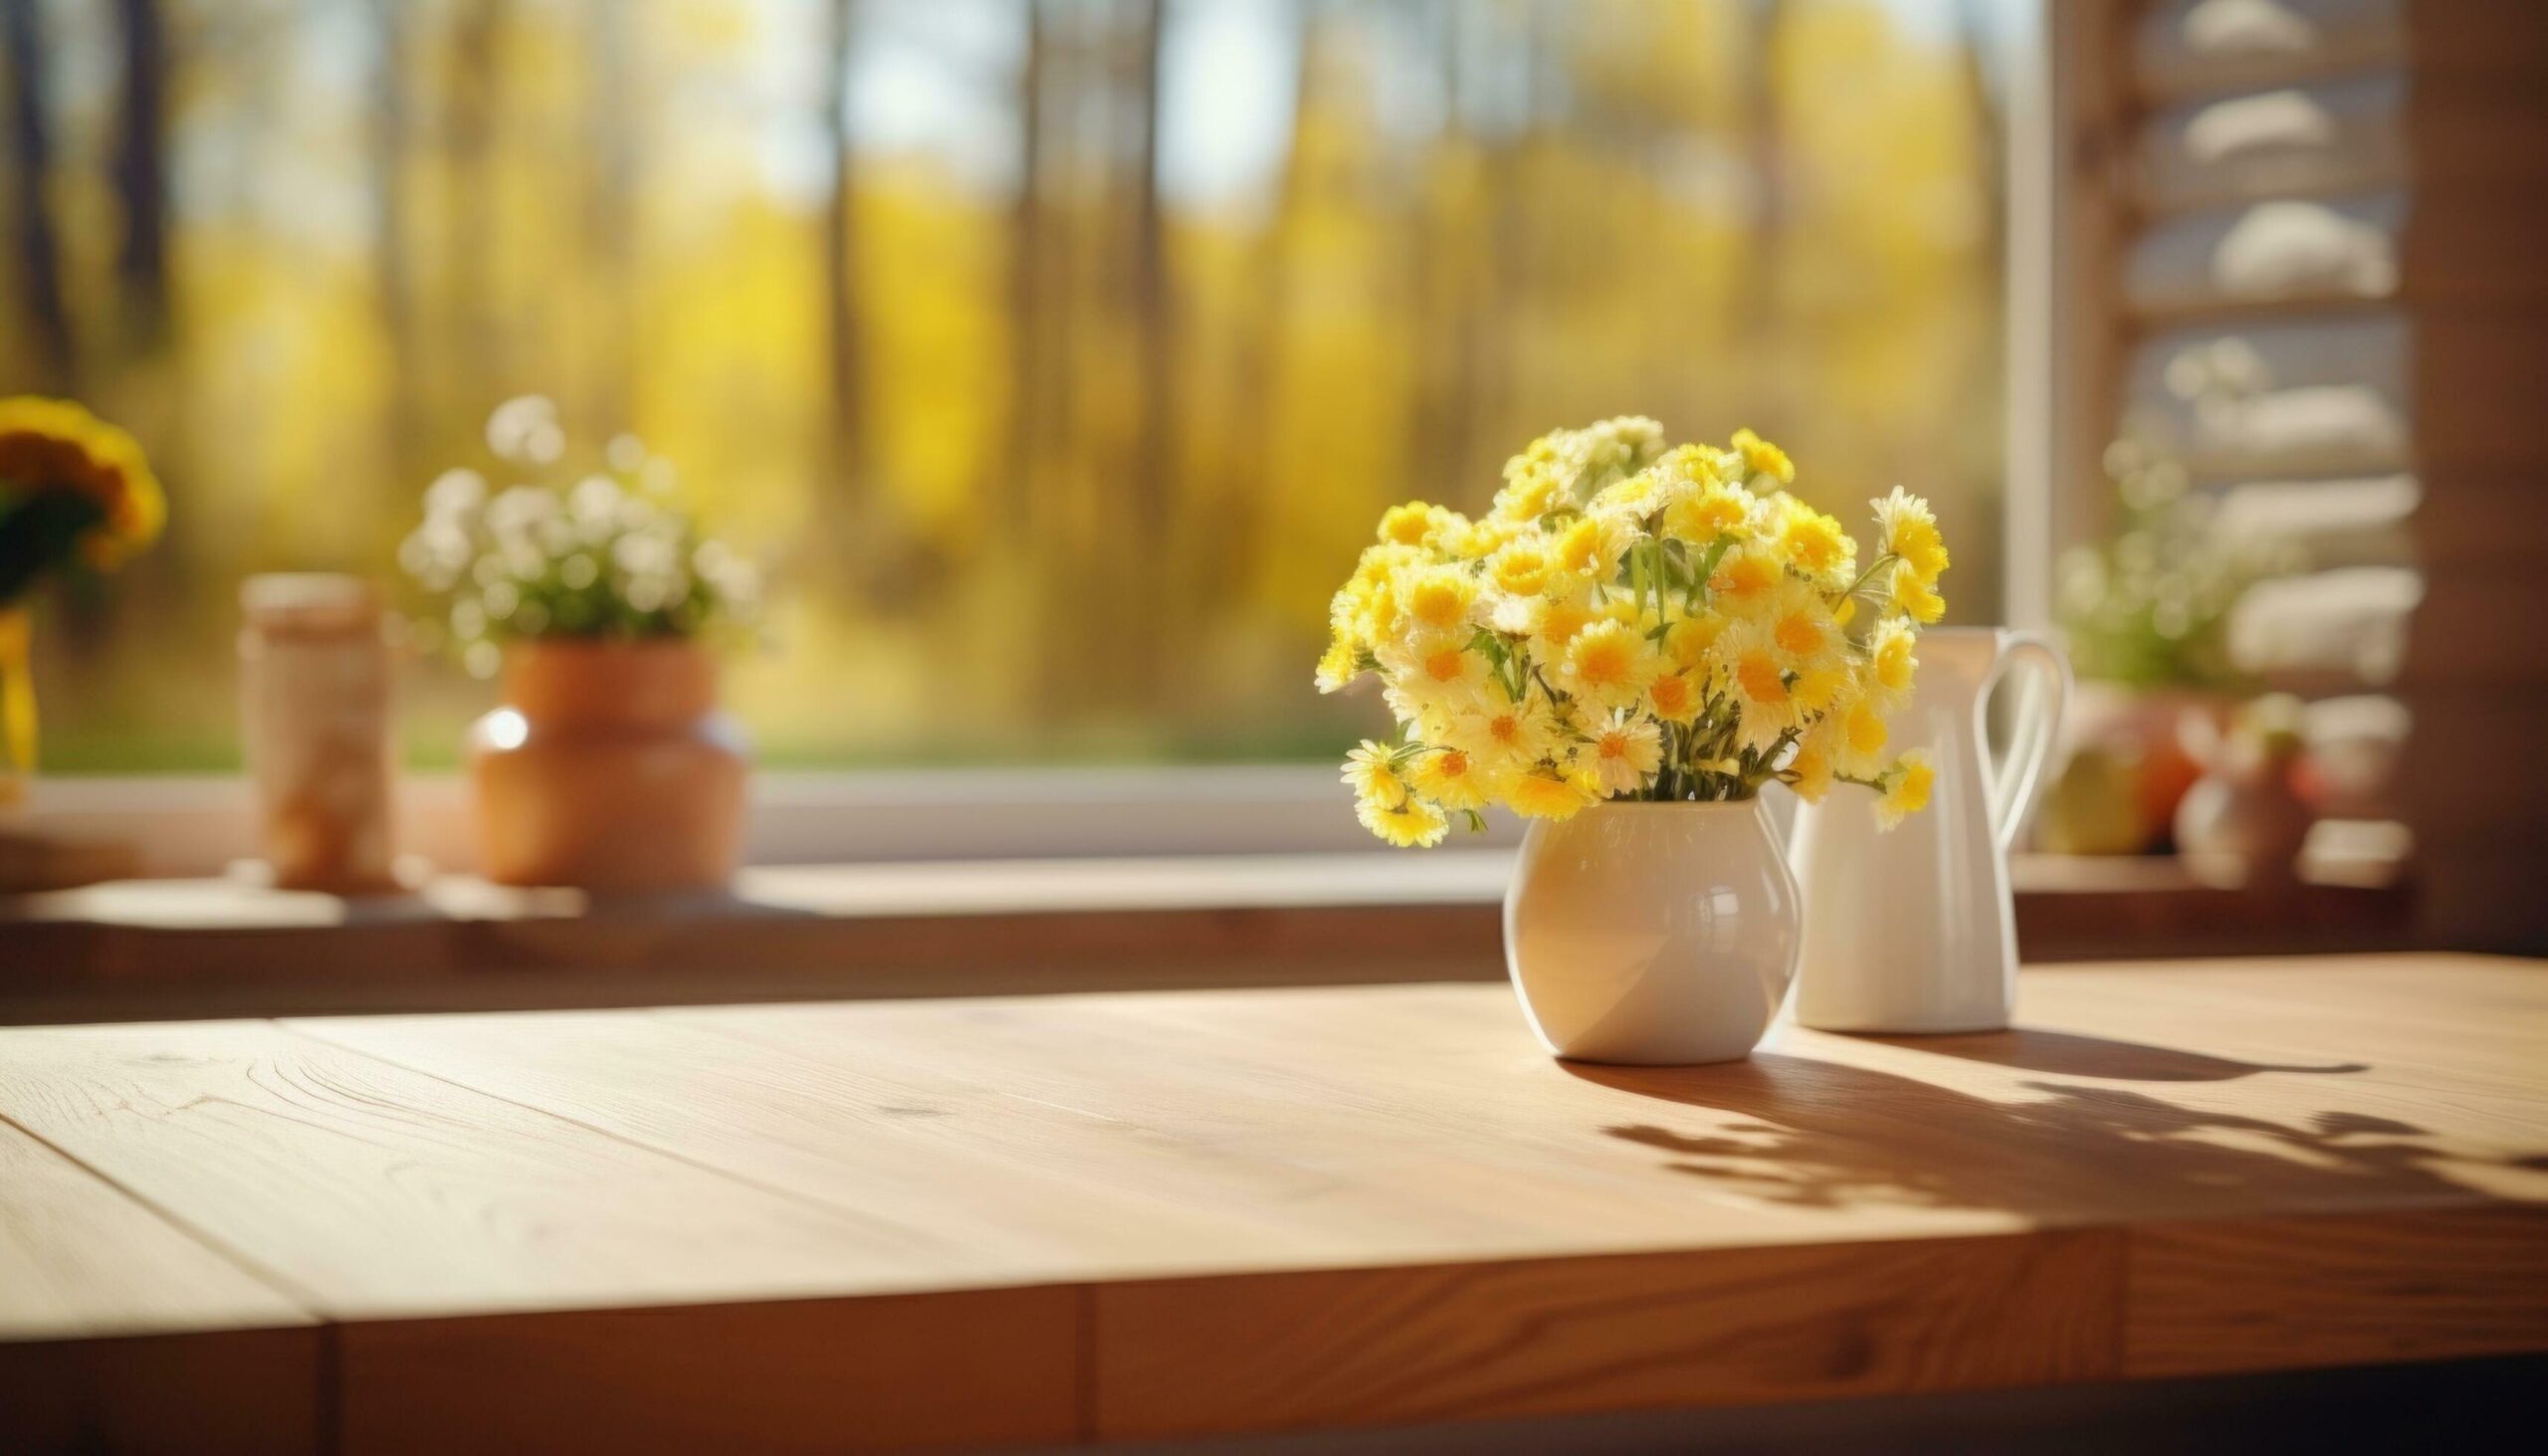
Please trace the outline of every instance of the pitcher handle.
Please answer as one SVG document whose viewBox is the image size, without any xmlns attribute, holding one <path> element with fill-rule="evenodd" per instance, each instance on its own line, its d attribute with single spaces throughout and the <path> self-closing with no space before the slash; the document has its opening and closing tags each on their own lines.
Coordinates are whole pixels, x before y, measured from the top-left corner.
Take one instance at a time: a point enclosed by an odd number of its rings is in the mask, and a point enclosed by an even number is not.
<svg viewBox="0 0 2548 1456">
<path fill-rule="evenodd" d="M 2009 853 L 2042 786 L 2072 684 L 2072 675 L 2065 656 L 2047 639 L 2029 632 L 2012 632 L 2003 636 L 2000 654 L 1981 701 L 1986 705 L 2002 679 L 2013 670 L 2023 669 L 2038 678 L 2038 690 L 2023 698 L 2012 728 L 2010 745 L 1993 767 L 1993 817 L 2000 851 Z"/>
</svg>

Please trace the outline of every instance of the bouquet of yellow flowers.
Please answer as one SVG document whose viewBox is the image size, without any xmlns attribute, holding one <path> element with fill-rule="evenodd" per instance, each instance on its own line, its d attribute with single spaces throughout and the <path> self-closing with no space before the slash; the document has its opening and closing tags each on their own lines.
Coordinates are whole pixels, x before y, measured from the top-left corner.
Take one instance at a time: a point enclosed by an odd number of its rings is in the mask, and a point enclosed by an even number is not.
<svg viewBox="0 0 2548 1456">
<path fill-rule="evenodd" d="M 44 579 L 70 567 L 108 570 L 152 542 L 163 527 L 165 501 L 141 449 L 130 435 L 72 402 L 38 397 L 0 398 L 0 805 L 14 804 L 25 795 L 24 780 L 34 771 L 38 730 L 36 698 L 30 660 L 33 640 L 28 602 Z"/>
<path fill-rule="evenodd" d="M 24 597 L 46 575 L 76 561 L 97 569 L 110 568 L 150 543 L 161 529 L 165 509 L 160 487 L 132 436 L 69 401 L 23 396 L 0 400 L 0 608 Z"/>
<path fill-rule="evenodd" d="M 1479 520 L 1421 502 L 1391 508 L 1331 608 L 1333 640 L 1316 671 L 1322 693 L 1376 673 L 1401 730 L 1395 743 L 1365 740 L 1344 768 L 1366 827 L 1395 846 L 1432 846 L 1457 814 L 1477 828 L 1491 803 L 1533 818 L 1562 819 L 1600 799 L 1746 800 L 1774 777 L 1813 802 L 1841 781 L 1879 791 L 1878 819 L 1888 828 L 1925 806 L 1935 774 L 1922 754 L 1887 755 L 1887 716 L 1913 688 L 1916 630 L 1945 611 L 1936 587 L 1949 555 L 1927 503 L 1898 489 L 1873 504 L 1879 540 L 1868 563 L 1840 522 L 1788 495 L 1795 468 L 1782 449 L 1744 430 L 1726 447 L 1667 445 L 1656 421 L 1629 417 L 1548 434 L 1508 461 L 1491 513 Z"/>
</svg>

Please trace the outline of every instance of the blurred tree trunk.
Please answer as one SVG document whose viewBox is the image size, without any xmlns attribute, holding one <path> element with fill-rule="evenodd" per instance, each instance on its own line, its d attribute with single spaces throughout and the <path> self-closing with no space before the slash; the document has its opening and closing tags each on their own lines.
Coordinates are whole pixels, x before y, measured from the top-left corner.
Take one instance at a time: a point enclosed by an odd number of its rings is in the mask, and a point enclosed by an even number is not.
<svg viewBox="0 0 2548 1456">
<path fill-rule="evenodd" d="M 1767 377 L 1750 380 L 1751 407 L 1758 413 L 1751 425 L 1776 439 L 1787 427 L 1785 351 L 1777 345 L 1784 316 L 1783 251 L 1789 222 L 1786 145 L 1782 128 L 1779 61 L 1785 16 L 1783 0 L 1751 0 L 1751 54 L 1740 72 L 1747 79 L 1746 135 L 1755 200 L 1748 286 L 1739 289 L 1734 334 L 1738 350 L 1758 363 L 1767 363 Z"/>
<path fill-rule="evenodd" d="M 470 408 L 480 414 L 524 386 L 514 375 L 510 332 L 497 306 L 493 270 L 499 188 L 496 173 L 497 137 L 504 107 L 503 41 L 509 0 L 466 0 L 455 23 L 451 49 L 454 74 L 448 95 L 449 177 L 445 258 L 451 271 L 453 302 L 449 336 L 472 366 L 461 371 L 476 387 Z"/>
<path fill-rule="evenodd" d="M 1133 529 L 1126 534 L 1139 553 L 1123 573 L 1136 641 L 1163 643 L 1193 622 L 1183 603 L 1169 601 L 1165 587 L 1173 578 L 1162 565 L 1176 543 L 1169 539 L 1176 465 L 1173 297 L 1160 187 L 1163 89 L 1161 81 L 1164 0 L 1138 0 L 1130 81 L 1137 138 L 1133 195 L 1133 307 L 1137 333 L 1140 424 L 1133 466 Z M 1168 684 L 1153 672 L 1147 686 L 1164 695 Z"/>
<path fill-rule="evenodd" d="M 149 349 L 164 343 L 169 320 L 169 272 L 167 234 L 166 108 L 168 61 L 165 24 L 159 0 L 116 0 L 123 59 L 121 112 L 114 145 L 113 174 L 122 209 L 124 230 L 116 262 L 126 335 Z"/>
<path fill-rule="evenodd" d="M 1490 216 L 1479 241 L 1485 257 L 1479 262 L 1491 284 L 1477 312 L 1472 380 L 1480 418 L 1492 427 L 1487 460 L 1501 466 L 1500 452 L 1516 447 L 1548 425 L 1521 420 L 1516 382 L 1520 316 L 1531 274 L 1534 217 L 1524 207 L 1529 156 L 1539 130 L 1540 58 L 1543 52 L 1539 7 L 1533 5 L 1511 29 L 1520 52 L 1515 65 L 1524 78 L 1520 108 L 1485 146 L 1482 167 Z"/>
<path fill-rule="evenodd" d="M 858 0 L 830 0 L 826 57 L 825 129 L 831 150 L 832 178 L 825 211 L 824 264 L 828 380 L 826 441 L 835 509 L 824 514 L 850 532 L 839 544 L 847 546 L 874 525 L 857 507 L 873 495 L 873 455 L 865 423 L 860 305 L 856 285 L 856 157 L 849 116 L 851 69 L 855 59 Z"/>
<path fill-rule="evenodd" d="M 2006 74 L 1993 50 L 1998 38 L 1979 0 L 1958 0 L 1955 9 L 1962 77 L 1973 115 L 1982 240 L 1975 254 L 1967 306 L 1993 323 L 1965 354 L 1971 398 L 2006 400 L 2007 352 L 2000 326 L 2005 320 L 2008 256 L 2008 158 Z M 2005 442 L 1989 431 L 1954 431 L 1948 455 L 1963 478 L 1948 487 L 1960 500 L 1951 499 L 1946 511 L 1996 512 L 2004 502 Z M 1969 581 L 1987 582 L 1982 615 L 1972 620 L 1996 620 L 2003 605 L 1998 596 L 2005 590 L 2005 562 L 1997 556 L 2005 544 L 1996 531 L 1960 532 L 1950 514 L 1948 529 L 1961 538 L 1983 542 L 1967 554 Z"/>
<path fill-rule="evenodd" d="M 1082 230 L 1092 227 L 1085 187 L 1082 132 L 1087 128 L 1091 10 L 1078 4 L 1047 14 L 1045 172 L 1039 245 L 1046 258 L 1038 318 L 1043 367 L 1038 373 L 1044 413 L 1038 425 L 1040 501 L 1047 529 L 1039 545 L 1063 593 L 1046 599 L 1078 620 L 1078 586 L 1095 533 L 1086 498 L 1091 486 L 1081 455 L 1083 410 L 1089 394 L 1081 378 L 1082 309 L 1090 307 L 1097 271 L 1111 250 L 1083 246 Z"/>
<path fill-rule="evenodd" d="M 1442 451 L 1443 468 L 1462 490 L 1482 492 L 1500 461 L 1482 436 L 1478 359 L 1482 346 L 1480 305 L 1485 262 L 1475 241 L 1481 233 L 1483 189 L 1482 148 L 1470 125 L 1471 86 L 1465 59 L 1474 11 L 1461 0 L 1443 0 L 1440 37 L 1445 112 L 1445 136 L 1460 157 L 1455 239 L 1447 240 L 1459 260 L 1449 319 L 1449 398 Z"/>
<path fill-rule="evenodd" d="M 1276 416 L 1281 404 L 1282 369 L 1294 295 L 1293 221 L 1303 191 L 1305 123 L 1317 97 L 1314 88 L 1320 31 L 1314 0 L 1294 0 L 1295 29 L 1289 132 L 1276 186 L 1250 260 L 1249 311 L 1241 332 L 1235 446 L 1229 457 L 1232 480 L 1226 499 L 1202 523 L 1204 580 L 1227 590 L 1242 589 L 1255 570 L 1250 553 L 1261 544 L 1259 533 L 1278 484 L 1272 472 L 1276 458 Z"/>
<path fill-rule="evenodd" d="M 1018 122 L 1018 177 L 1009 220 L 1010 249 L 1008 287 L 1010 395 L 1005 448 L 993 463 L 998 501 L 1012 537 L 1032 538 L 1043 534 L 1039 430 L 1044 417 L 1044 329 L 1042 325 L 1045 215 L 1042 194 L 1045 144 L 1044 121 L 1048 39 L 1046 18 L 1041 0 L 1024 0 L 1024 35 L 1015 105 Z"/>
<path fill-rule="evenodd" d="M 1443 230 L 1437 189 L 1443 170 L 1440 159 L 1454 122 L 1448 114 L 1434 137 L 1434 149 L 1413 172 L 1399 202 L 1404 211 L 1396 236 L 1405 321 L 1408 374 L 1404 478 L 1410 493 L 1427 500 L 1441 501 L 1439 466 L 1445 432 L 1446 330 L 1441 296 L 1454 268 L 1442 265 Z M 1424 27 L 1446 103 L 1451 94 L 1453 58 L 1445 46 L 1450 19 L 1434 4 L 1409 14 L 1408 25 Z"/>
<path fill-rule="evenodd" d="M 2004 271 L 2006 254 L 2005 221 L 2007 182 L 2005 100 L 1996 83 L 1989 49 L 1996 41 L 1978 0 L 1958 0 L 1955 10 L 1961 76 L 1974 116 L 1977 150 L 1977 172 L 1983 194 L 1986 253 L 1991 278 L 1998 279 Z"/>
<path fill-rule="evenodd" d="M 1445 111 L 1434 149 L 1420 173 L 1413 199 L 1417 223 L 1408 229 L 1407 286 L 1415 309 L 1412 345 L 1417 376 L 1408 452 L 1410 485 L 1417 495 L 1458 505 L 1477 480 L 1474 393 L 1478 339 L 1475 231 L 1471 224 L 1477 175 L 1471 166 L 1474 144 L 1465 122 L 1462 60 L 1465 25 L 1472 9 L 1460 0 L 1437 0 L 1425 19 Z M 1440 195 L 1446 174 L 1451 179 L 1449 196 Z"/>
<path fill-rule="evenodd" d="M 630 22 L 637 8 L 618 3 L 596 3 L 585 11 L 592 71 L 586 121 L 592 160 L 586 180 L 582 225 L 590 250 L 594 287 L 589 318 L 593 331 L 582 360 L 588 387 L 585 413 L 593 428 L 616 433 L 631 428 L 632 363 L 638 354 L 634 314 L 634 250 L 638 172 L 637 145 L 642 126 L 632 75 Z"/>
<path fill-rule="evenodd" d="M 10 104 L 8 149 L 21 303 L 32 338 L 37 386 L 58 394 L 73 394 L 78 390 L 78 361 L 71 317 L 62 286 L 59 248 L 49 203 L 52 151 L 47 104 L 47 61 L 39 0 L 0 0 L 0 50 L 4 52 Z"/>
<path fill-rule="evenodd" d="M 1161 117 L 1162 0 L 1139 0 L 1133 45 L 1132 100 L 1137 139 L 1133 181 L 1134 260 L 1133 300 L 1139 343 L 1142 398 L 1140 445 L 1136 469 L 1136 494 L 1146 526 L 1155 531 L 1165 520 L 1168 497 L 1174 409 L 1171 395 L 1172 306 L 1160 187 Z"/>
<path fill-rule="evenodd" d="M 408 47 L 402 0 L 372 0 L 374 51 L 370 143 L 373 190 L 373 241 L 378 309 L 391 370 L 386 395 L 393 490 L 413 489 L 423 468 L 422 377 L 415 337 L 415 294 L 406 200 L 406 162 L 412 123 L 407 74 Z"/>
<path fill-rule="evenodd" d="M 1032 160 L 1031 172 L 1021 176 L 1018 219 L 1031 221 L 1012 282 L 1027 298 L 1024 331 L 1013 340 L 1024 398 L 1017 445 L 1031 457 L 1009 462 L 1027 499 L 1017 572 L 1030 593 L 1031 661 L 1023 671 L 1037 724 L 1059 717 L 1095 694 L 1082 663 L 1110 627 L 1106 594 L 1092 583 L 1108 569 L 1095 556 L 1097 534 L 1085 497 L 1090 482 L 1079 452 L 1083 390 L 1079 366 L 1080 309 L 1091 292 L 1082 259 L 1110 256 L 1111 249 L 1082 250 L 1077 231 L 1087 223 L 1079 133 L 1090 123 L 1088 36 L 1099 16 L 1089 5 L 1036 3 L 1026 17 L 1032 76 L 1021 70 L 1021 162 Z"/>
</svg>

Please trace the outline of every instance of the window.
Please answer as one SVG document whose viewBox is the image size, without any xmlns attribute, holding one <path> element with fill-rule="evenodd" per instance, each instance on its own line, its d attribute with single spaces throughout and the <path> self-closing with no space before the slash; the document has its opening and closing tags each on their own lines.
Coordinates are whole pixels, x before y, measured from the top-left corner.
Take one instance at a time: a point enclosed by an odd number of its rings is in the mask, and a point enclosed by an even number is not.
<svg viewBox="0 0 2548 1456">
<path fill-rule="evenodd" d="M 423 485 L 445 466 L 487 464 L 480 424 L 509 395 L 547 394 L 585 449 L 627 429 L 672 461 L 711 522 L 769 563 L 780 593 L 768 651 L 738 666 L 733 697 L 773 763 L 1322 758 L 1373 724 L 1371 705 L 1320 700 L 1309 687 L 1327 598 L 1382 507 L 1413 494 L 1479 508 L 1505 456 L 1547 426 L 1635 411 L 1691 436 L 1755 425 L 1805 462 L 1804 495 L 1850 516 L 1896 481 L 1932 495 L 1956 544 L 1955 617 L 1999 616 L 2001 43 L 2031 7 L 1963 0 L 1692 0 L 1688 3 L 900 0 L 4 0 L 8 134 L 0 168 L 0 390 L 78 394 L 146 441 L 173 496 L 170 538 L 101 592 L 57 597 L 44 612 L 48 766 L 57 771 L 224 767 L 236 761 L 230 639 L 240 576 L 281 567 L 388 573 Z M 447 761 L 486 690 L 439 668 L 419 675 L 407 720 L 416 762 Z"/>
</svg>

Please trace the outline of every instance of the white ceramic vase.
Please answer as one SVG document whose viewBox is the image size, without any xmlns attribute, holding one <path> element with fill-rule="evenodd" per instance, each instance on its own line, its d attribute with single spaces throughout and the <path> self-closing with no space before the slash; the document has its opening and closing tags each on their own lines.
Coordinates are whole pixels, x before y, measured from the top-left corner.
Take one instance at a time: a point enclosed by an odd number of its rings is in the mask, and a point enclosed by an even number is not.
<svg viewBox="0 0 2548 1456">
<path fill-rule="evenodd" d="M 1734 802 L 1603 802 L 1561 822 L 1535 822 L 1525 837 L 1505 902 L 1504 929 L 1508 965 L 1527 1019 L 1544 1046 L 1557 1057 L 1590 1062 L 1678 1066 L 1744 1058 L 1767 1031 L 1794 974 L 1801 936 L 1798 889 L 1759 800 Z"/>
</svg>

